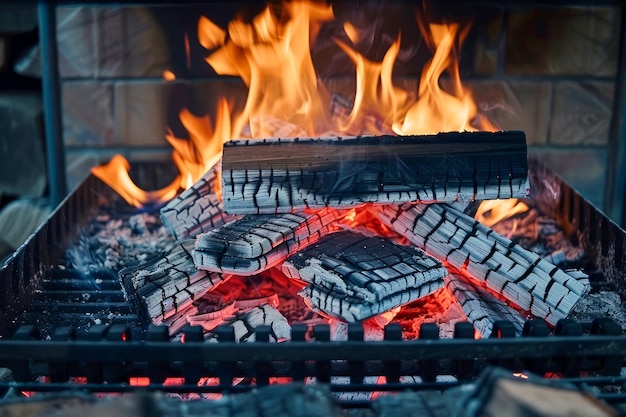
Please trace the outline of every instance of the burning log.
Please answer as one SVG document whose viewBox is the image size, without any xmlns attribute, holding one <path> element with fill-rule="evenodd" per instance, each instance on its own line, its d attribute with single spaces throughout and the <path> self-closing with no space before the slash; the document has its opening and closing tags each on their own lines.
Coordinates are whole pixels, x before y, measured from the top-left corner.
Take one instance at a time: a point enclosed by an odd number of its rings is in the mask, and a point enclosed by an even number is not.
<svg viewBox="0 0 626 417">
<path fill-rule="evenodd" d="M 383 206 L 379 213 L 381 220 L 397 232 L 406 236 L 412 243 L 462 271 L 466 271 L 479 281 L 484 282 L 489 289 L 501 295 L 520 308 L 554 325 L 558 320 L 567 316 L 581 298 L 589 292 L 590 287 L 587 275 L 578 271 L 566 272 L 544 260 L 535 254 L 514 243 L 468 216 L 449 206 L 441 205 L 416 205 L 407 204 L 400 206 Z"/>
<path fill-rule="evenodd" d="M 291 339 L 291 327 L 285 317 L 277 310 L 269 304 L 265 304 L 243 312 L 234 313 L 236 314 L 224 323 L 233 326 L 235 335 L 235 342 L 256 342 L 256 328 L 260 326 L 270 326 L 270 342 L 279 342 Z M 214 340 L 214 334 L 208 334 L 208 341 Z"/>
<path fill-rule="evenodd" d="M 333 224 L 347 212 L 328 208 L 312 213 L 289 213 L 274 215 L 249 215 L 215 230 L 198 236 L 193 254 L 195 264 L 199 269 L 241 275 L 251 275 L 259 273 L 276 265 L 285 259 L 291 254 L 315 242 L 320 238 L 336 229 Z"/>
<path fill-rule="evenodd" d="M 161 209 L 161 218 L 168 231 L 177 241 L 186 237 L 194 237 L 198 234 L 214 229 L 236 218 L 225 214 L 220 200 L 215 192 L 219 187 L 221 164 L 218 163 L 194 184 Z"/>
<path fill-rule="evenodd" d="M 351 322 L 363 320 L 430 294 L 443 286 L 443 277 L 448 273 L 440 262 L 428 256 L 416 248 L 397 245 L 387 239 L 376 237 L 369 237 L 349 232 L 340 232 L 326 237 L 317 244 L 289 258 L 283 263 L 282 270 L 289 277 L 301 280 L 309 284 L 300 293 L 314 309 L 341 320 Z"/>
<path fill-rule="evenodd" d="M 194 299 L 199 298 L 231 276 L 224 274 L 199 270 L 195 267 L 191 253 L 194 244 L 194 240 L 186 240 L 178 244 L 169 254 L 134 268 L 126 268 L 119 273 L 130 299 L 137 305 L 139 311 L 145 312 L 154 324 L 160 324 L 173 316 L 185 313 L 185 309 L 191 305 Z"/>
<path fill-rule="evenodd" d="M 487 290 L 477 286 L 468 279 L 457 273 L 449 270 L 449 274 L 445 279 L 445 286 L 455 297 L 460 304 L 463 310 L 476 329 L 480 332 L 482 338 L 486 338 L 490 336 L 492 332 L 494 321 L 503 320 L 510 322 L 514 327 L 517 334 L 521 334 L 524 326 L 524 319 L 518 312 L 496 297 Z"/>
<path fill-rule="evenodd" d="M 225 212 L 236 214 L 268 214 L 331 206 L 357 206 L 367 202 L 389 204 L 411 201 L 424 202 L 447 202 L 462 200 L 526 197 L 528 189 L 527 156 L 525 136 L 523 132 L 456 132 L 427 136 L 375 136 L 326 139 L 277 139 L 234 141 L 225 143 L 223 157 L 223 191 Z"/>
</svg>

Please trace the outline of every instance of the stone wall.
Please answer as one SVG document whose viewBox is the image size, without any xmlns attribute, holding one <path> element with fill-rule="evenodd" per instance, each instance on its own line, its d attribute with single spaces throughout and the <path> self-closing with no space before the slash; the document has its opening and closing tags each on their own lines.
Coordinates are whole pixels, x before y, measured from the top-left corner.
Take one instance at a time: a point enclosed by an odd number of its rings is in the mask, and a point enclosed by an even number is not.
<svg viewBox="0 0 626 417">
<path fill-rule="evenodd" d="M 462 76 L 472 88 L 481 109 L 501 128 L 526 130 L 532 153 L 545 160 L 578 190 L 598 206 L 602 205 L 605 182 L 609 130 L 617 66 L 620 23 L 618 9 L 609 7 L 515 9 L 486 7 L 471 10 L 476 19 L 463 50 L 461 61 Z M 216 80 L 203 59 L 206 53 L 194 46 L 194 24 L 201 13 L 211 17 L 220 12 L 209 8 L 185 12 L 184 8 L 174 7 L 170 9 L 135 7 L 117 9 L 74 7 L 61 7 L 58 11 L 59 48 L 63 94 L 64 133 L 69 167 L 86 167 L 97 161 L 104 161 L 116 152 L 122 152 L 129 158 L 137 160 L 161 158 L 170 152 L 164 134 L 167 128 L 181 129 L 176 117 L 183 106 L 190 106 L 197 114 L 210 113 L 219 94 L 242 94 L 242 85 L 235 80 Z M 173 35 L 163 17 L 169 15 L 190 26 Z M 163 70 L 176 68 L 177 81 L 167 82 L 162 79 Z M 190 58 L 186 56 L 183 34 L 190 39 Z M 226 21 L 223 14 L 217 20 Z"/>
<path fill-rule="evenodd" d="M 474 72 L 471 83 L 481 108 L 485 109 L 492 119 L 504 129 L 520 129 L 526 131 L 532 153 L 545 161 L 597 206 L 602 206 L 607 168 L 609 133 L 615 89 L 615 78 L 618 70 L 620 14 L 616 7 L 563 7 L 559 8 L 515 9 L 496 12 L 496 17 L 487 23 L 481 37 L 477 36 L 473 59 Z"/>
</svg>

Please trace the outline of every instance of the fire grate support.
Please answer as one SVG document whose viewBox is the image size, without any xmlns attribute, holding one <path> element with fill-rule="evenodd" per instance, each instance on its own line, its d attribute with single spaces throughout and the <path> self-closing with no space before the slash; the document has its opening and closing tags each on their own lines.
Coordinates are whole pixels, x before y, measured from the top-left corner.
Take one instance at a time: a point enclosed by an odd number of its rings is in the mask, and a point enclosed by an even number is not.
<svg viewBox="0 0 626 417">
<path fill-rule="evenodd" d="M 198 327 L 190 326 L 184 330 L 185 343 L 167 342 L 167 329 L 161 326 L 150 327 L 143 340 L 132 340 L 129 328 L 121 325 L 97 326 L 79 337 L 72 328 L 60 328 L 50 340 L 41 340 L 37 327 L 25 326 L 18 329 L 11 340 L 0 341 L 0 366 L 12 369 L 15 381 L 0 388 L 11 387 L 37 392 L 78 389 L 96 392 L 126 392 L 141 389 L 175 392 L 240 392 L 269 384 L 272 377 L 287 377 L 294 381 L 304 381 L 309 377 L 316 377 L 319 382 L 332 381 L 333 376 L 349 376 L 350 384 L 335 384 L 338 391 L 385 391 L 403 389 L 445 389 L 473 379 L 488 366 L 502 366 L 513 372 L 529 372 L 540 375 L 554 373 L 575 380 L 584 374 L 603 377 L 619 377 L 626 354 L 626 337 L 616 323 L 609 319 L 599 318 L 588 325 L 589 333 L 584 335 L 582 324 L 569 320 L 562 321 L 552 336 L 543 321 L 527 321 L 522 337 L 515 337 L 508 332 L 506 322 L 497 323 L 500 337 L 467 341 L 463 329 L 467 323 L 457 323 L 455 339 L 431 338 L 433 330 L 439 331 L 433 323 L 422 323 L 419 340 L 394 340 L 399 330 L 397 323 L 387 326 L 385 340 L 376 343 L 353 337 L 363 333 L 360 324 L 350 325 L 351 341 L 329 341 L 330 329 L 327 324 L 313 327 L 314 341 L 304 341 L 308 326 L 296 324 L 292 331 L 292 340 L 278 344 L 268 343 L 270 330 L 266 325 L 256 328 L 258 341 L 249 343 L 231 342 L 232 326 L 223 326 L 216 332 L 221 336 L 215 344 L 196 339 L 201 333 Z M 363 376 L 387 376 L 387 384 L 363 384 Z M 198 386 L 199 379 L 208 377 L 219 379 L 219 384 Z M 150 378 L 150 384 L 139 386 L 130 384 L 130 378 Z M 253 383 L 233 384 L 233 377 L 244 377 Z M 86 383 L 68 383 L 70 377 L 86 377 Z M 162 385 L 166 378 L 179 378 L 182 383 Z M 34 382 L 40 376 L 49 376 L 48 382 Z M 456 379 L 438 380 L 441 375 L 453 375 Z"/>
</svg>

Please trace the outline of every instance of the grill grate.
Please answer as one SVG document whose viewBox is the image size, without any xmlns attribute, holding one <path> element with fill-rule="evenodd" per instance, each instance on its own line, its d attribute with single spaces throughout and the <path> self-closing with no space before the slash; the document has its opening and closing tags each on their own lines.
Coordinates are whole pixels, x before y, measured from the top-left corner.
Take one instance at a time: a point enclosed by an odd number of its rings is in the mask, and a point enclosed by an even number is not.
<svg viewBox="0 0 626 417">
<path fill-rule="evenodd" d="M 151 326 L 140 340 L 134 340 L 128 325 L 94 326 L 84 333 L 69 327 L 58 328 L 50 340 L 41 340 L 37 326 L 21 326 L 11 340 L 0 341 L 0 365 L 12 369 L 16 383 L 11 384 L 27 391 L 51 391 L 74 388 L 107 392 L 123 392 L 146 388 L 129 385 L 130 377 L 150 377 L 150 389 L 180 392 L 203 392 L 242 391 L 269 384 L 271 377 L 289 377 L 294 381 L 302 381 L 309 377 L 316 377 L 319 382 L 330 382 L 332 376 L 350 376 L 350 386 L 340 385 L 347 391 L 373 391 L 396 390 L 400 381 L 404 388 L 420 389 L 437 387 L 443 389 L 474 378 L 489 365 L 502 366 L 514 372 L 530 372 L 540 375 L 579 376 L 584 375 L 619 376 L 626 353 L 626 338 L 618 324 L 607 318 L 600 318 L 586 326 L 570 320 L 560 322 L 552 336 L 544 321 L 526 321 L 522 337 L 514 337 L 508 322 L 496 322 L 496 334 L 501 336 L 488 339 L 468 339 L 468 323 L 456 323 L 455 339 L 437 339 L 438 327 L 432 323 L 423 323 L 418 340 L 400 340 L 401 327 L 394 323 L 385 328 L 385 340 L 378 342 L 362 341 L 363 330 L 360 324 L 350 324 L 348 341 L 330 341 L 330 326 L 318 325 L 313 328 L 313 340 L 305 341 L 309 329 L 304 325 L 293 325 L 291 341 L 277 344 L 268 343 L 270 328 L 264 325 L 256 329 L 257 342 L 233 343 L 234 330 L 230 325 L 217 328 L 218 343 L 204 343 L 201 327 L 189 326 L 184 330 L 184 343 L 168 342 L 168 329 L 164 326 Z M 363 376 L 386 376 L 387 384 L 363 384 Z M 197 382 L 204 377 L 219 378 L 220 385 L 198 387 Z M 183 378 L 184 384 L 162 386 L 166 377 Z M 86 377 L 87 385 L 68 383 L 69 377 Z M 233 385 L 233 377 L 247 378 L 255 383 Z M 54 384 L 32 382 L 43 376 L 49 376 Z M 440 381 L 439 376 L 452 375 L 457 381 Z M 583 335 L 583 327 L 587 327 L 591 332 Z"/>
</svg>

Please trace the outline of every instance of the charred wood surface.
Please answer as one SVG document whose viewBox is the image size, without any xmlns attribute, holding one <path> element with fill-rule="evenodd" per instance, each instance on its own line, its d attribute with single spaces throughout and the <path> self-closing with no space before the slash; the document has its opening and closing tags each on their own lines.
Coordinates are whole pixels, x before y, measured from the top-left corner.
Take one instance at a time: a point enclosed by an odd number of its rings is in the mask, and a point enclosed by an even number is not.
<svg viewBox="0 0 626 417">
<path fill-rule="evenodd" d="M 245 311 L 238 312 L 226 320 L 224 324 L 231 325 L 234 330 L 234 342 L 255 342 L 257 329 L 261 326 L 270 326 L 269 342 L 277 342 L 291 339 L 291 327 L 285 317 L 275 308 L 268 304 L 265 304 Z M 214 334 L 208 333 L 207 340 L 212 341 L 216 340 Z"/>
<path fill-rule="evenodd" d="M 191 253 L 194 244 L 194 240 L 185 240 L 179 244 L 168 254 L 135 268 L 120 270 L 120 275 L 128 293 L 137 305 L 139 311 L 145 312 L 153 324 L 161 324 L 165 320 L 182 313 L 197 299 L 225 280 L 231 277 L 228 275 L 200 270 L 195 267 Z"/>
<path fill-rule="evenodd" d="M 219 227 L 235 218 L 224 213 L 223 206 L 216 193 L 220 186 L 220 163 L 210 170 L 194 184 L 161 209 L 161 218 L 171 235 L 178 240 L 187 237 L 194 237 L 198 234 Z"/>
<path fill-rule="evenodd" d="M 449 271 L 449 275 L 445 279 L 445 286 L 455 297 L 461 306 L 468 319 L 480 333 L 483 338 L 491 337 L 494 322 L 501 320 L 509 322 L 513 325 L 517 334 L 521 335 L 525 321 L 518 311 L 509 306 L 503 301 L 497 298 L 486 289 L 478 286 L 468 278 L 464 277 L 458 273 Z"/>
<path fill-rule="evenodd" d="M 381 220 L 399 233 L 405 236 L 414 244 L 428 253 L 441 259 L 459 270 L 466 271 L 473 277 L 523 310 L 530 311 L 534 316 L 544 319 L 554 325 L 558 320 L 567 316 L 581 298 L 589 292 L 590 286 L 588 276 L 580 271 L 564 271 L 533 253 L 514 243 L 478 222 L 473 218 L 449 206 L 443 205 L 416 205 L 407 204 L 400 206 L 383 206 L 380 211 Z"/>
<path fill-rule="evenodd" d="M 336 229 L 334 223 L 342 217 L 347 212 L 333 209 L 327 208 L 311 213 L 288 213 L 273 215 L 249 215 L 213 231 L 198 236 L 193 254 L 194 260 L 197 267 L 204 270 L 243 275 L 251 275 L 259 273 L 280 263 L 291 254 L 315 242 L 325 235 Z"/>
<path fill-rule="evenodd" d="M 232 141 L 225 144 L 223 158 L 223 191 L 225 212 L 237 214 L 265 214 L 331 206 L 356 206 L 367 202 L 389 204 L 411 201 L 420 202 L 446 202 L 462 200 L 526 197 L 528 189 L 527 147 L 524 132 L 510 131 L 493 133 L 481 132 L 456 132 L 427 136 L 375 136 L 326 139 L 277 139 Z"/>
<path fill-rule="evenodd" d="M 365 319 L 410 302 L 433 292 L 443 286 L 443 277 L 448 273 L 440 262 L 428 256 L 419 249 L 398 245 L 384 238 L 369 237 L 349 232 L 341 232 L 328 236 L 316 244 L 289 258 L 283 263 L 282 270 L 287 276 L 301 280 L 310 284 L 300 292 L 314 309 L 341 320 L 352 322 Z"/>
</svg>

